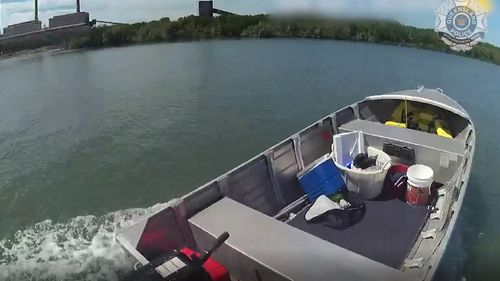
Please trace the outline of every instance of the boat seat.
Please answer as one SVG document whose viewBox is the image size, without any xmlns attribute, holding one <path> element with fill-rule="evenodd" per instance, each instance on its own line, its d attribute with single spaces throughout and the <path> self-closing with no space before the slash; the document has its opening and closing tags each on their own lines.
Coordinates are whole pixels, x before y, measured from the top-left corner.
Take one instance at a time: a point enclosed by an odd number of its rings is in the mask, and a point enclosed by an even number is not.
<svg viewBox="0 0 500 281">
<path fill-rule="evenodd" d="M 409 276 L 400 271 L 377 262 L 314 236 L 243 205 L 229 198 L 225 197 L 208 207 L 188 220 L 196 242 L 199 248 L 206 250 L 215 239 L 219 235 L 225 231 L 229 232 L 230 236 L 223 246 L 214 254 L 214 258 L 226 266 L 235 280 L 287 280 L 306 281 L 313 280 L 317 281 L 346 280 L 412 280 Z"/>
<path fill-rule="evenodd" d="M 414 149 L 415 153 L 415 157 L 414 161 L 406 164 L 410 164 L 417 163 L 426 165 L 432 168 L 434 172 L 434 181 L 441 183 L 446 183 L 452 179 L 464 157 L 465 151 L 465 145 L 462 140 L 445 138 L 436 135 L 420 131 L 390 126 L 380 123 L 357 119 L 344 124 L 338 128 L 341 133 L 345 132 L 362 131 L 365 137 L 365 144 L 382 150 L 385 143 L 390 143 L 410 147 Z M 401 159 L 395 159 L 394 162 L 405 161 Z"/>
<path fill-rule="evenodd" d="M 409 129 L 390 126 L 381 123 L 359 119 L 355 119 L 340 126 L 340 131 L 344 132 L 361 131 L 365 134 L 373 135 L 396 140 L 424 147 L 427 147 L 463 156 L 465 151 L 465 145 L 463 141 L 455 139 L 446 138 L 433 134 Z"/>
</svg>

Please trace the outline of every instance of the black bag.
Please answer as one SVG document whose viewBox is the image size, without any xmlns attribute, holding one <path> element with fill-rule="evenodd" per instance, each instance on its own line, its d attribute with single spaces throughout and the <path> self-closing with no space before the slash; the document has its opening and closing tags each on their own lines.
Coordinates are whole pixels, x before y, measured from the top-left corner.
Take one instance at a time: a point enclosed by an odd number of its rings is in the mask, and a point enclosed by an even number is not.
<svg viewBox="0 0 500 281">
<path fill-rule="evenodd" d="M 314 222 L 321 223 L 326 226 L 331 228 L 343 230 L 359 222 L 363 217 L 366 211 L 365 205 L 362 199 L 358 193 L 350 192 L 349 191 L 345 193 L 345 200 L 351 204 L 349 208 L 342 210 L 337 210 L 339 209 L 329 211 L 315 219 L 314 218 Z"/>
</svg>

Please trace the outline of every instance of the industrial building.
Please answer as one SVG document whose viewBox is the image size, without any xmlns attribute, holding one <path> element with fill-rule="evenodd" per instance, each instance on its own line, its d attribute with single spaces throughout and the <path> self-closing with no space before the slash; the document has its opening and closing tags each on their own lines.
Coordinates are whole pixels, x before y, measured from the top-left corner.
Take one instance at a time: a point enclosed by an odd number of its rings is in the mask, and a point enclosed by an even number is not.
<svg viewBox="0 0 500 281">
<path fill-rule="evenodd" d="M 38 16 L 38 0 L 34 0 L 34 19 L 30 21 L 15 24 L 5 27 L 2 34 L 0 34 L 0 53 L 14 52 L 19 50 L 34 49 L 39 47 L 51 45 L 57 46 L 67 47 L 72 38 L 88 35 L 93 25 L 97 23 L 116 24 L 120 23 L 106 21 L 90 20 L 89 13 L 81 11 L 80 0 L 76 0 L 75 12 L 73 13 L 55 16 L 48 19 L 48 28 L 42 28 L 42 24 Z M 230 15 L 234 13 L 214 8 L 214 1 L 204 1 L 199 1 L 199 15 L 203 17 L 212 17 L 215 15 Z"/>
<path fill-rule="evenodd" d="M 42 25 L 38 17 L 38 0 L 34 0 L 34 20 L 20 23 L 8 26 L 4 28 L 2 38 L 5 38 L 27 34 L 25 35 L 35 32 L 47 31 L 53 28 L 59 28 L 67 26 L 84 25 L 90 25 L 90 18 L 89 14 L 85 12 L 81 12 L 80 4 L 80 0 L 76 0 L 76 12 L 70 14 L 55 16 L 49 19 L 49 25 L 48 29 L 42 29 Z"/>
<path fill-rule="evenodd" d="M 55 16 L 49 19 L 49 28 L 54 28 L 64 26 L 68 26 L 72 25 L 88 23 L 90 22 L 90 18 L 89 13 L 83 12 L 81 12 L 80 4 L 80 0 L 76 0 L 76 13 L 67 14 L 58 16 Z"/>
<path fill-rule="evenodd" d="M 199 16 L 204 17 L 213 17 L 213 1 L 199 1 Z"/>
<path fill-rule="evenodd" d="M 49 28 L 53 28 L 57 27 L 73 25 L 78 24 L 89 23 L 90 19 L 89 13 L 83 12 L 76 12 L 78 13 L 67 14 L 65 15 L 55 16 L 49 19 Z"/>
<path fill-rule="evenodd" d="M 38 18 L 38 0 L 34 0 L 34 10 L 35 14 L 34 16 L 34 20 L 26 22 L 24 22 L 12 25 L 6 27 L 3 31 L 5 37 L 12 36 L 20 34 L 34 32 L 39 31 L 43 28 L 42 27 L 41 23 Z"/>
<path fill-rule="evenodd" d="M 42 26 L 40 21 L 38 20 L 32 20 L 34 21 L 30 21 L 16 24 L 8 26 L 3 30 L 4 34 L 4 36 L 15 36 L 15 35 L 27 33 L 34 32 L 42 30 Z"/>
<path fill-rule="evenodd" d="M 90 17 L 88 13 L 80 11 L 80 1 L 76 0 L 76 12 L 68 14 L 56 16 L 49 19 L 49 26 L 46 28 L 42 28 L 42 24 L 38 17 L 38 0 L 34 0 L 34 20 L 11 25 L 4 28 L 4 33 L 0 37 L 0 53 L 12 52 L 20 50 L 36 48 L 49 45 L 57 45 L 64 46 L 70 38 L 83 35 L 90 32 L 91 28 L 95 21 L 89 21 Z"/>
<path fill-rule="evenodd" d="M 233 15 L 235 14 L 224 10 L 214 8 L 214 1 L 199 1 L 199 16 L 204 17 L 213 17 L 214 14 L 223 15 Z"/>
</svg>

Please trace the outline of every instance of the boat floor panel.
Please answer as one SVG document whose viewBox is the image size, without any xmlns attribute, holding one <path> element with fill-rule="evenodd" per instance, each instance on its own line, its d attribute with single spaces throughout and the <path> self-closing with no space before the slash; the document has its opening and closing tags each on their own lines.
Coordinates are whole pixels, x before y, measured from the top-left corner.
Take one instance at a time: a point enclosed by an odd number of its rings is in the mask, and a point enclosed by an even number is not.
<svg viewBox="0 0 500 281">
<path fill-rule="evenodd" d="M 296 215 L 288 224 L 325 240 L 391 267 L 399 269 L 404 260 L 410 252 L 422 229 L 430 212 L 426 206 L 413 207 L 398 199 L 389 199 L 385 200 L 377 200 L 365 201 L 366 209 L 366 213 L 360 222 L 344 230 L 337 230 L 320 223 L 308 223 L 305 219 L 305 214 L 309 207 L 306 208 Z"/>
<path fill-rule="evenodd" d="M 189 219 L 189 223 L 198 247 L 202 250 L 207 250 L 213 243 L 216 237 L 226 230 L 231 235 L 221 248 L 214 253 L 213 257 L 226 266 L 237 280 L 274 280 L 313 281 L 348 280 L 356 281 L 383 280 L 387 281 L 398 280 L 416 280 L 401 271 L 387 266 L 307 233 L 257 211 L 229 198 L 225 197 L 208 207 Z"/>
</svg>

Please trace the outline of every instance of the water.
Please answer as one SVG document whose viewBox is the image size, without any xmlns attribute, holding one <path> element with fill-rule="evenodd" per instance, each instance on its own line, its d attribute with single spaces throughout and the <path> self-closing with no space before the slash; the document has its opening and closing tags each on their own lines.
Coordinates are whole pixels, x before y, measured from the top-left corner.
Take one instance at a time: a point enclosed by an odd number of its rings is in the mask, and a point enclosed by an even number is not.
<svg viewBox="0 0 500 281">
<path fill-rule="evenodd" d="M 360 43 L 306 40 L 245 40 L 184 43 L 140 46 L 0 61 L 0 210 L 0 280 L 30 280 L 34 279 L 63 280 L 116 280 L 121 271 L 132 264 L 112 238 L 117 226 L 130 224 L 153 210 L 153 205 L 167 201 L 188 191 L 238 164 L 336 109 L 371 94 L 416 87 L 422 84 L 428 87 L 439 87 L 465 107 L 473 117 L 478 131 L 478 142 L 469 189 L 455 232 L 438 275 L 438 280 L 486 280 L 499 272 L 496 263 L 500 258 L 499 190 L 496 178 L 500 152 L 497 144 L 500 134 L 496 124 L 500 117 L 498 91 L 500 87 L 500 67 L 457 56 L 420 50 Z"/>
</svg>

